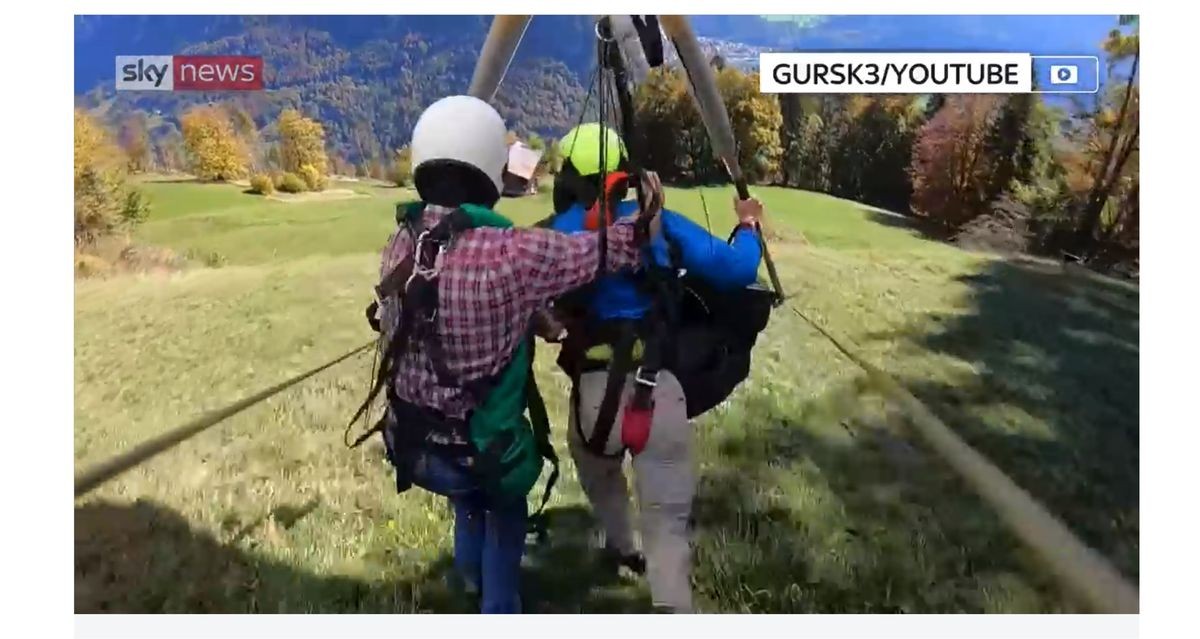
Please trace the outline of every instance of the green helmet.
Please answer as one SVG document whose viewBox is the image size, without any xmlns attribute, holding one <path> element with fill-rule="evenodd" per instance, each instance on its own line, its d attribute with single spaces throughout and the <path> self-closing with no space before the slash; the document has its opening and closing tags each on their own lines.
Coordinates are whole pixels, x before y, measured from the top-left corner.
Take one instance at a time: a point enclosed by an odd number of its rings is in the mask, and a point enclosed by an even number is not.
<svg viewBox="0 0 1200 639">
<path fill-rule="evenodd" d="M 593 122 L 579 125 L 564 135 L 558 145 L 563 158 L 571 163 L 579 174 L 583 176 L 600 174 L 601 127 L 599 123 Z M 625 146 L 616 131 L 611 127 L 604 127 L 606 152 L 606 172 L 616 171 L 621 160 L 627 157 Z"/>
</svg>

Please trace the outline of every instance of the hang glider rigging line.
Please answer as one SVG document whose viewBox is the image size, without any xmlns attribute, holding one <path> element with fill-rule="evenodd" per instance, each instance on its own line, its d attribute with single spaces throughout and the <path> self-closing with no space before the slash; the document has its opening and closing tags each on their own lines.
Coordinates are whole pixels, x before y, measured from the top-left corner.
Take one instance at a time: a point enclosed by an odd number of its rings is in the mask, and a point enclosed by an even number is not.
<svg viewBox="0 0 1200 639">
<path fill-rule="evenodd" d="M 750 193 L 738 160 L 737 144 L 728 113 L 717 87 L 715 77 L 686 16 L 596 16 L 597 39 L 618 45 L 610 50 L 615 60 L 603 60 L 605 46 L 598 51 L 598 68 L 610 68 L 624 77 L 616 80 L 618 100 L 634 85 L 645 77 L 651 67 L 663 65 L 663 46 L 659 34 L 665 33 L 678 54 L 689 82 L 689 87 L 715 152 L 734 184 L 740 199 L 749 199 Z M 532 18 L 528 15 L 497 15 L 493 19 L 470 84 L 470 95 L 489 101 L 494 97 L 508 69 Z M 777 305 L 785 299 L 774 262 L 769 252 L 762 229 L 758 228 L 760 244 Z M 633 136 L 625 131 L 626 145 L 634 143 Z M 623 127 L 630 128 L 629 117 L 623 115 Z M 622 111 L 632 111 L 632 105 L 620 104 Z M 598 74 L 598 82 L 606 82 L 604 74 Z"/>
</svg>

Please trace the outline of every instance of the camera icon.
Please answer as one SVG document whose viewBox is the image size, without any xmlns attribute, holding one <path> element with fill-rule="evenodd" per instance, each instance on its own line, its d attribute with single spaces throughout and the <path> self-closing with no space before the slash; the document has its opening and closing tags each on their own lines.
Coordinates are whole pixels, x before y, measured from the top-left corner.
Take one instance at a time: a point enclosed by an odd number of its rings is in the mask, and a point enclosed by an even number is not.
<svg viewBox="0 0 1200 639">
<path fill-rule="evenodd" d="M 1074 65 L 1051 65 L 1049 68 L 1050 84 L 1076 84 L 1078 81 L 1078 67 Z"/>
</svg>

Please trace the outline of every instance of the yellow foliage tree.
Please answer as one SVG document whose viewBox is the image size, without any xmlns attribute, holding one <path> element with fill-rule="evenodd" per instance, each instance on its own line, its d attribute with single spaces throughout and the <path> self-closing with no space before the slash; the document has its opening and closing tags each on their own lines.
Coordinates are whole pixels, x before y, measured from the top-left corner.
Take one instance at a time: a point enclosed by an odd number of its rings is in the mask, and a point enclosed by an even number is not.
<svg viewBox="0 0 1200 639">
<path fill-rule="evenodd" d="M 324 177 L 329 173 L 329 161 L 325 147 L 325 131 L 320 123 L 304 116 L 296 109 L 285 109 L 279 117 L 277 125 L 280 139 L 279 146 L 279 154 L 282 167 L 285 171 L 299 173 L 315 171 L 322 179 L 316 182 L 323 188 Z"/>
<path fill-rule="evenodd" d="M 193 107 L 181 117 L 181 127 L 185 145 L 190 156 L 192 172 L 199 178 L 211 180 L 229 180 L 247 176 L 250 161 L 249 151 L 244 142 L 236 133 L 225 110 L 209 106 Z"/>
<path fill-rule="evenodd" d="M 707 132 L 688 90 L 688 81 L 682 71 L 672 70 L 654 70 L 640 87 L 635 98 L 636 118 L 646 165 L 658 171 L 666 180 L 705 181 L 724 178 L 724 172 L 714 156 Z M 783 150 L 780 138 L 782 115 L 777 98 L 758 92 L 758 74 L 747 74 L 731 66 L 717 72 L 717 86 L 725 104 L 739 145 L 739 163 L 749 181 L 753 182 L 774 181 L 780 172 Z"/>
<path fill-rule="evenodd" d="M 412 174 L 413 170 L 411 158 L 411 149 L 408 145 L 396 151 L 396 152 L 389 178 L 390 181 L 401 187 L 409 185 L 412 181 L 413 176 Z"/>
<path fill-rule="evenodd" d="M 759 92 L 759 73 L 748 74 L 728 66 L 717 74 L 717 85 L 728 111 L 738 145 L 739 162 L 748 179 L 753 182 L 764 182 L 775 181 L 780 173 L 783 150 L 780 137 L 782 117 L 779 101 L 773 96 Z"/>
<path fill-rule="evenodd" d="M 76 244 L 86 244 L 100 237 L 141 220 L 148 212 L 148 205 L 140 192 L 128 185 L 127 161 L 107 130 L 88 114 L 76 109 L 74 116 L 74 205 L 75 220 L 74 235 Z"/>
</svg>

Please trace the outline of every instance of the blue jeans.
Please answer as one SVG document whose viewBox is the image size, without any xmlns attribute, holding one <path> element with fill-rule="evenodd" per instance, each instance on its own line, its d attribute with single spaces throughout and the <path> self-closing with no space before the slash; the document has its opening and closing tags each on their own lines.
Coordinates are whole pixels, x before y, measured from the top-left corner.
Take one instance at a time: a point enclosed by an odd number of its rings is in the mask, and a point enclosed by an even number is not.
<svg viewBox="0 0 1200 639">
<path fill-rule="evenodd" d="M 527 504 L 523 498 L 506 504 L 490 504 L 473 475 L 455 463 L 433 453 L 422 452 L 417 455 L 413 470 L 413 484 L 431 492 L 448 497 L 454 509 L 455 517 L 454 543 L 454 565 L 458 578 L 481 591 L 481 613 L 520 613 L 519 583 L 520 579 L 520 565 L 525 543 L 527 520 Z"/>
</svg>

